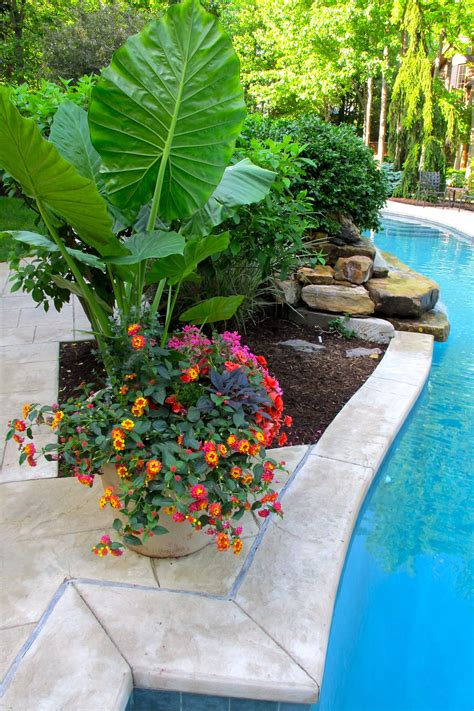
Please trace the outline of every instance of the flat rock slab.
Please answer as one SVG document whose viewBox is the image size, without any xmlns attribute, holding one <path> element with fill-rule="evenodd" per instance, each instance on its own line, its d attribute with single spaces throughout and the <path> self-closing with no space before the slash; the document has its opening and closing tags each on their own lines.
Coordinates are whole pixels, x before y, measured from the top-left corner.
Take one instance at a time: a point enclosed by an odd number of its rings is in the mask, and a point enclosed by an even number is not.
<svg viewBox="0 0 474 711">
<path fill-rule="evenodd" d="M 358 348 L 350 349 L 346 351 L 346 357 L 350 358 L 369 357 L 378 356 L 382 353 L 381 349 L 377 348 L 370 348 L 372 349 L 360 347 Z"/>
<path fill-rule="evenodd" d="M 439 288 L 436 282 L 427 277 L 412 270 L 392 255 L 383 252 L 384 257 L 389 265 L 390 270 L 387 278 L 373 278 L 367 282 L 366 287 L 375 305 L 375 313 L 406 318 L 418 318 L 425 312 L 433 309 L 439 297 Z"/>
<path fill-rule="evenodd" d="M 357 337 L 363 340 L 377 343 L 388 344 L 395 334 L 395 328 L 388 320 L 372 317 L 366 318 L 349 318 L 345 324 L 348 329 L 354 331 Z M 300 325 L 304 323 L 308 325 L 318 327 L 326 330 L 329 326 L 329 322 L 335 318 L 332 314 L 307 309 L 303 307 L 296 309 L 288 309 L 286 314 L 289 320 Z"/>
<path fill-rule="evenodd" d="M 450 331 L 450 324 L 446 314 L 440 310 L 436 309 L 426 312 L 416 319 L 404 319 L 389 317 L 387 318 L 397 331 L 402 331 L 428 334 L 433 335 L 435 340 L 439 342 L 445 342 L 448 338 Z"/>
<path fill-rule="evenodd" d="M 325 346 L 323 345 L 312 343 L 308 341 L 301 339 L 291 339 L 286 341 L 277 343 L 279 345 L 292 348 L 295 350 L 306 353 L 315 353 L 319 351 L 325 350 Z"/>
<path fill-rule="evenodd" d="M 339 313 L 357 315 L 371 315 L 374 311 L 374 304 L 365 288 L 361 286 L 348 287 L 337 285 L 316 285 L 314 284 L 303 287 L 302 294 L 302 299 L 310 308 L 335 313 Z"/>
</svg>

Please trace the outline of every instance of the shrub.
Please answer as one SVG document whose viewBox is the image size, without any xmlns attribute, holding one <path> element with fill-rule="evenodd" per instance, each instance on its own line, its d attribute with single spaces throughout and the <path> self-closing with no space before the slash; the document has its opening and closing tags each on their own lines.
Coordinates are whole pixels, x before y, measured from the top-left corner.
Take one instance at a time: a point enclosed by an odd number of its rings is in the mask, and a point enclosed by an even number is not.
<svg viewBox="0 0 474 711">
<path fill-rule="evenodd" d="M 121 46 L 128 36 L 137 33 L 147 21 L 147 16 L 132 9 L 125 9 L 118 6 L 101 4 L 96 10 L 92 11 L 79 7 L 72 11 L 72 23 L 47 32 L 45 40 L 44 61 L 47 67 L 46 71 L 51 78 L 69 77 L 75 80 L 85 74 L 98 74 L 110 61 L 115 50 Z"/>
<path fill-rule="evenodd" d="M 65 100 L 69 100 L 84 109 L 88 107 L 91 92 L 97 78 L 92 76 L 85 75 L 80 77 L 74 85 L 71 80 L 62 80 L 58 83 L 42 80 L 38 88 L 33 87 L 26 82 L 11 89 L 11 99 L 23 116 L 34 119 L 43 135 L 48 134 L 55 114 L 60 106 Z"/>
<path fill-rule="evenodd" d="M 263 279 L 278 271 L 284 279 L 292 267 L 296 265 L 306 251 L 303 241 L 303 236 L 312 223 L 312 207 L 306 191 L 297 187 L 304 183 L 308 162 L 300 156 L 304 147 L 286 136 L 280 141 L 251 139 L 248 143 L 241 140 L 240 153 L 258 165 L 271 170 L 277 175 L 266 198 L 257 204 L 240 208 L 236 215 L 227 225 L 231 235 L 229 248 L 230 256 L 234 258 L 239 255 L 244 255 L 246 260 L 258 264 Z M 217 268 L 223 268 L 222 264 L 217 263 Z"/>
<path fill-rule="evenodd" d="M 381 166 L 381 170 L 386 180 L 387 184 L 387 196 L 389 197 L 393 195 L 395 190 L 400 184 L 402 180 L 403 172 L 395 170 L 393 163 L 383 163 Z"/>
<path fill-rule="evenodd" d="M 281 142 L 286 135 L 304 147 L 299 157 L 309 160 L 304 175 L 296 184 L 301 190 L 305 190 L 313 205 L 315 223 L 322 229 L 331 229 L 334 225 L 331 216 L 338 212 L 349 213 L 360 229 L 375 229 L 379 224 L 379 211 L 385 202 L 387 195 L 387 186 L 383 175 L 379 169 L 371 151 L 356 134 L 354 128 L 345 124 L 337 126 L 323 121 L 314 116 L 307 115 L 294 119 L 274 119 L 249 117 L 246 122 L 243 134 L 247 140 L 253 136 L 260 138 L 265 137 Z"/>
<path fill-rule="evenodd" d="M 458 188 L 462 188 L 466 186 L 466 170 L 464 169 L 456 170 L 458 169 L 449 168 L 446 172 L 446 181 L 449 186 Z"/>
</svg>

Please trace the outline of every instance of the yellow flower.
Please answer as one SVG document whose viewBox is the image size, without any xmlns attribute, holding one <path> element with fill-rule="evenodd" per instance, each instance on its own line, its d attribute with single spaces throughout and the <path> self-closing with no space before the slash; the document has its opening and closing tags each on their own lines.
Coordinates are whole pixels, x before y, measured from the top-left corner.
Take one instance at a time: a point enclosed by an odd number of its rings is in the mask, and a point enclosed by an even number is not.
<svg viewBox="0 0 474 711">
<path fill-rule="evenodd" d="M 126 419 L 121 422 L 121 427 L 122 427 L 126 430 L 131 430 L 134 428 L 135 424 L 133 420 L 129 419 Z"/>
</svg>

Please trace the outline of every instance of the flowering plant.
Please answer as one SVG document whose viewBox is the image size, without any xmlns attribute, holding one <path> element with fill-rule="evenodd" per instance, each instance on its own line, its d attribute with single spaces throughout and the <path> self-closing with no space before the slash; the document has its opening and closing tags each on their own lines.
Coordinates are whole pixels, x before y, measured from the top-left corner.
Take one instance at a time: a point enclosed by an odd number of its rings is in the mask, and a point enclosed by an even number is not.
<svg viewBox="0 0 474 711">
<path fill-rule="evenodd" d="M 282 446 L 287 438 L 280 428 L 291 425 L 291 418 L 284 416 L 281 390 L 277 380 L 268 373 L 266 359 L 250 352 L 236 332 L 213 333 L 209 338 L 195 326 L 186 326 L 171 337 L 162 348 L 158 324 L 152 319 L 147 323 L 131 323 L 122 334 L 118 325 L 111 355 L 115 364 L 113 375 L 108 378 L 106 387 L 96 391 L 84 384 L 79 395 L 58 406 L 24 405 L 23 419 L 13 420 L 7 437 L 17 440 L 20 450 L 20 460 L 35 466 L 38 453 L 33 442 L 31 424 L 46 422 L 58 435 L 58 443 L 48 445 L 41 451 L 47 459 L 60 458 L 66 471 L 89 487 L 105 465 L 112 464 L 120 478 L 117 487 L 107 487 L 99 500 L 100 508 L 110 506 L 122 513 L 112 524 L 122 540 L 113 542 L 107 534 L 92 550 L 99 555 L 123 553 L 123 544 L 140 545 L 150 537 L 168 533 L 166 522 L 172 520 L 205 532 L 213 537 L 218 550 L 232 549 L 237 555 L 243 547 L 239 520 L 248 509 L 265 519 L 271 512 L 282 515 L 281 505 L 272 485 L 276 472 L 285 465 L 268 457 L 264 449 L 275 442 Z"/>
</svg>

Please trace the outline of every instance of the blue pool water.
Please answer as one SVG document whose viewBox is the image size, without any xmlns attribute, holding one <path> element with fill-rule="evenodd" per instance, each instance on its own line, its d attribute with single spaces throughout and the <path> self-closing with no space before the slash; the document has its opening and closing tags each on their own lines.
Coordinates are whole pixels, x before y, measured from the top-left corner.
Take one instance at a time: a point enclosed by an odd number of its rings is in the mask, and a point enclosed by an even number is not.
<svg viewBox="0 0 474 711">
<path fill-rule="evenodd" d="M 366 501 L 354 533 L 336 603 L 320 703 L 317 711 L 471 711 L 474 706 L 474 622 L 472 611 L 473 553 L 473 504 L 472 465 L 474 381 L 474 300 L 474 245 L 449 236 L 445 231 L 386 219 L 383 231 L 375 236 L 376 245 L 397 255 L 404 263 L 436 280 L 441 286 L 441 300 L 451 322 L 451 334 L 447 343 L 435 343 L 433 365 L 427 386 L 389 454 Z"/>
<path fill-rule="evenodd" d="M 474 548 L 473 533 L 474 516 L 471 455 L 473 436 L 472 406 L 474 401 L 474 246 L 442 230 L 386 219 L 383 231 L 375 236 L 377 246 L 393 253 L 411 267 L 435 279 L 440 284 L 442 308 L 446 308 L 452 328 L 448 343 L 435 343 L 433 366 L 427 386 L 387 457 L 365 503 L 354 533 L 337 597 L 320 703 L 311 711 L 471 711 L 474 707 L 474 625 L 472 594 Z M 130 711 L 301 711 L 307 706 L 137 690 L 129 705 Z"/>
</svg>

